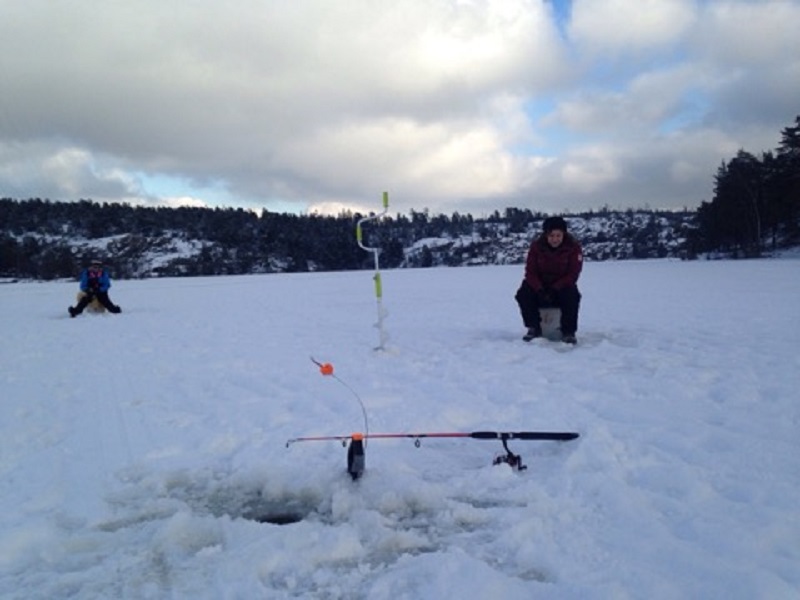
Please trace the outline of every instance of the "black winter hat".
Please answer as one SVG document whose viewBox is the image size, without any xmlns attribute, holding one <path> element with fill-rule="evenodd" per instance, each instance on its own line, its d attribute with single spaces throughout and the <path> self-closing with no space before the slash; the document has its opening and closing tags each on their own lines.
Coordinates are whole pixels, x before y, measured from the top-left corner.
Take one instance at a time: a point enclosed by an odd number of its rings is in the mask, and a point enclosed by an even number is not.
<svg viewBox="0 0 800 600">
<path fill-rule="evenodd" d="M 561 230 L 565 232 L 567 231 L 567 223 L 562 217 L 558 216 L 549 217 L 543 221 L 543 231 L 547 233 L 556 229 Z"/>
</svg>

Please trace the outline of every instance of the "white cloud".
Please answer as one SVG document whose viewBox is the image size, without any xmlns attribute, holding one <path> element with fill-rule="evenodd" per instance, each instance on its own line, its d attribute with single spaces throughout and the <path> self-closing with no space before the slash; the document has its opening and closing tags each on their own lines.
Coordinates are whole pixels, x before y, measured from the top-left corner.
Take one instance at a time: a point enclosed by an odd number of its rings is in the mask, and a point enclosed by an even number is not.
<svg viewBox="0 0 800 600">
<path fill-rule="evenodd" d="M 122 199 L 141 198 L 143 190 L 137 177 L 126 170 L 113 165 L 114 161 L 105 161 L 85 148 L 56 142 L 0 143 L 0 178 L 5 188 L 0 193 L 21 198 L 37 197 L 64 200 L 91 198 L 101 201 L 122 201 Z M 37 181 L 37 193 L 24 193 L 31 180 Z"/>
<path fill-rule="evenodd" d="M 643 132 L 650 132 L 686 108 L 687 94 L 703 90 L 707 85 L 706 75 L 692 67 L 683 65 L 645 72 L 630 79 L 623 88 L 615 90 L 599 88 L 587 88 L 565 98 L 544 122 L 551 124 L 558 124 L 576 132 L 593 133 L 603 133 L 614 132 L 618 140 L 628 137 L 637 137 Z"/>
<path fill-rule="evenodd" d="M 546 201 L 550 207 L 602 205 L 612 193 L 621 204 L 640 205 L 643 192 L 683 206 L 699 203 L 722 155 L 713 154 L 709 173 L 690 168 L 717 136 L 758 153 L 777 143 L 780 128 L 793 122 L 800 90 L 800 52 L 790 24 L 797 20 L 800 2 L 575 0 L 563 38 L 549 3 L 538 0 L 377 0 L 361 3 L 320 0 L 169 3 L 143 0 L 131 4 L 32 0 L 2 4 L 0 39 L 4 84 L 0 100 L 0 194 L 22 197 L 125 199 L 213 204 L 222 200 L 247 206 L 370 206 L 384 189 L 390 189 L 396 210 L 488 211 Z M 650 192 L 639 181 L 665 187 Z M 151 187 L 169 178 L 169 189 Z M 680 144 L 666 134 L 682 134 Z"/>
<path fill-rule="evenodd" d="M 600 146 L 593 148 L 584 148 L 578 153 L 566 159 L 561 169 L 561 175 L 566 189 L 583 194 L 595 192 L 599 189 L 619 179 L 621 175 L 621 169 L 613 152 L 607 147 Z"/>
<path fill-rule="evenodd" d="M 784 60 L 795 60 L 800 54 L 800 37 L 797 25 L 800 20 L 800 3 L 790 0 L 766 0 L 758 1 L 722 0 L 704 4 L 702 26 L 695 29 L 692 42 L 699 51 L 699 58 L 704 59 L 718 66 L 736 69 L 771 67 Z"/>
<path fill-rule="evenodd" d="M 697 19 L 696 3 L 691 0 L 572 0 L 572 20 L 568 31 L 573 42 L 589 53 L 603 53 L 612 56 L 620 55 L 627 60 L 635 60 L 655 50 L 675 44 L 685 36 Z"/>
<path fill-rule="evenodd" d="M 476 195 L 484 196 L 502 192 L 509 184 L 505 177 L 504 159 L 506 154 L 494 129 L 473 122 L 421 124 L 409 119 L 383 119 L 372 121 L 354 121 L 335 128 L 318 131 L 315 137 L 294 141 L 281 150 L 276 166 L 282 170 L 294 168 L 301 172 L 310 172 L 336 190 L 355 189 L 366 195 L 372 190 L 383 189 L 390 186 L 421 199 L 435 199 L 449 196 L 470 197 Z M 343 164 L 358 167 L 342 169 Z M 310 182 L 312 189 L 316 182 Z"/>
<path fill-rule="evenodd" d="M 208 203 L 204 200 L 189 196 L 182 196 L 178 197 L 165 197 L 163 200 L 164 204 L 171 207 L 183 207 L 181 206 L 204 208 L 208 207 Z"/>
</svg>

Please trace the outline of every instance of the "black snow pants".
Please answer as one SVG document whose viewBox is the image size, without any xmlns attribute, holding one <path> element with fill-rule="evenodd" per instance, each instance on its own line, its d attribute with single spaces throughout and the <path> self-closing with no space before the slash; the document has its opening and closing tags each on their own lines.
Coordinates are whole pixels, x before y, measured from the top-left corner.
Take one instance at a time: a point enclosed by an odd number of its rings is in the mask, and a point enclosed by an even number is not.
<svg viewBox="0 0 800 600">
<path fill-rule="evenodd" d="M 111 301 L 107 292 L 99 291 L 87 291 L 77 304 L 74 310 L 74 314 L 80 314 L 92 300 L 96 298 L 110 313 L 118 313 L 122 310 Z"/>
<path fill-rule="evenodd" d="M 581 295 L 577 287 L 573 285 L 559 290 L 553 290 L 548 298 L 545 294 L 537 293 L 523 280 L 523 281 L 515 296 L 524 324 L 527 328 L 541 330 L 540 308 L 557 307 L 561 309 L 561 318 L 560 327 L 563 335 L 576 335 L 578 324 L 578 317 Z"/>
</svg>

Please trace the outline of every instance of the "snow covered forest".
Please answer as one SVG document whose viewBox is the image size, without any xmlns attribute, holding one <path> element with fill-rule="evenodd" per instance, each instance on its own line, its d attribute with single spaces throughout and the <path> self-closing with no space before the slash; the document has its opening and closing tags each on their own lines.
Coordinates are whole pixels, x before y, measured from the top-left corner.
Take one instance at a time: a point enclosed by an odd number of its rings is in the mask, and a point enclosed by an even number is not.
<svg viewBox="0 0 800 600">
<path fill-rule="evenodd" d="M 242 209 L 152 208 L 97 204 L 92 202 L 64 203 L 39 200 L 20 202 L 1 200 L 2 277 L 53 279 L 72 276 L 90 255 L 100 255 L 111 264 L 118 279 L 165 276 L 355 270 L 372 266 L 372 258 L 355 244 L 356 223 L 363 215 L 356 213 L 333 216 L 256 213 Z M 381 264 L 388 268 L 521 263 L 532 237 L 539 232 L 544 215 L 514 208 L 483 219 L 455 214 L 450 217 L 412 211 L 411 215 L 388 216 L 364 226 L 365 242 L 382 249 Z M 587 258 L 595 260 L 678 256 L 687 252 L 687 241 L 692 232 L 693 212 L 603 211 L 569 216 L 570 228 L 586 247 Z"/>
</svg>

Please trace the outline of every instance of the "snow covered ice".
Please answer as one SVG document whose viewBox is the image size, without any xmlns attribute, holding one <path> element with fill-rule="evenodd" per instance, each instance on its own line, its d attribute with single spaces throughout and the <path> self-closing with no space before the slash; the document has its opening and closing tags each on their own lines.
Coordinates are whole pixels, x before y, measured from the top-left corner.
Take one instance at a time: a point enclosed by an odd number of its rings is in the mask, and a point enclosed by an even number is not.
<svg viewBox="0 0 800 600">
<path fill-rule="evenodd" d="M 796 259 L 723 262 L 660 261 L 587 263 L 580 282 L 583 300 L 577 347 L 539 340 L 526 345 L 513 295 L 522 277 L 522 266 L 384 271 L 386 350 L 377 353 L 372 272 L 116 281 L 110 292 L 124 314 L 66 316 L 77 289 L 75 282 L 0 285 L 0 597 L 12 599 L 97 598 L 355 598 L 386 599 L 495 598 L 797 598 L 800 593 L 800 311 L 800 263 Z M 580 432 L 572 442 L 510 442 L 529 469 L 520 473 L 491 462 L 503 450 L 499 442 L 463 439 L 373 440 L 367 445 L 367 473 L 355 483 L 345 474 L 346 450 L 337 442 L 284 443 L 299 435 L 342 435 L 363 429 L 362 411 L 349 389 L 319 372 L 309 357 L 334 364 L 336 375 L 356 392 L 368 410 L 370 432 L 554 430 Z"/>
</svg>

